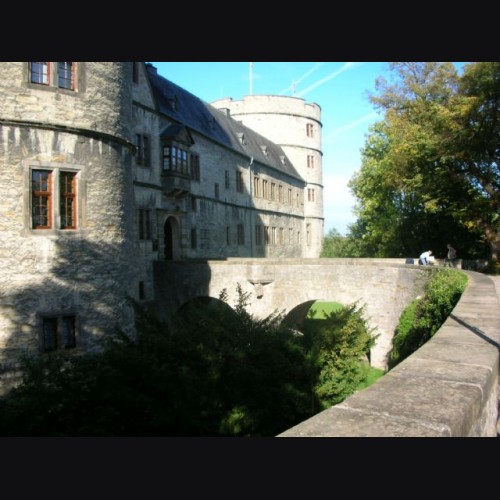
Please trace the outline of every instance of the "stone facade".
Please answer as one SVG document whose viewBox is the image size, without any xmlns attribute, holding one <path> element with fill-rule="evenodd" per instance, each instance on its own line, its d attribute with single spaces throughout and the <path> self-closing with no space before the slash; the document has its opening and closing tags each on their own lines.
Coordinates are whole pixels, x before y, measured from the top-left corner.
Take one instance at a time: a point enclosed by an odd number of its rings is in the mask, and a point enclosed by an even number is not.
<svg viewBox="0 0 500 500">
<path fill-rule="evenodd" d="M 98 348 L 100 339 L 117 327 L 133 336 L 133 314 L 125 296 L 147 303 L 155 303 L 154 262 L 163 260 L 220 259 L 230 257 L 299 258 L 320 256 L 322 234 L 321 169 L 321 132 L 319 107 L 297 100 L 269 98 L 271 127 L 254 130 L 158 75 L 152 64 L 120 62 L 35 63 L 6 61 L 0 65 L 0 163 L 3 174 L 0 189 L 0 374 L 15 366 L 19 355 L 61 349 L 85 350 Z M 280 126 L 289 123 L 290 137 L 277 137 L 279 144 L 271 136 L 280 104 L 286 112 Z M 297 131 L 306 119 L 315 123 L 315 139 L 308 145 Z M 314 169 L 295 165 L 303 162 L 304 144 L 314 159 Z M 316 204 L 312 204 L 307 189 L 317 185 Z M 304 110 L 300 119 L 289 108 L 292 103 Z"/>
<path fill-rule="evenodd" d="M 304 256 L 315 258 L 321 253 L 322 238 L 324 230 L 323 207 L 322 160 L 322 135 L 321 108 L 316 103 L 308 103 L 300 98 L 285 96 L 255 95 L 249 95 L 240 100 L 226 98 L 215 101 L 211 104 L 219 109 L 229 110 L 230 115 L 252 129 L 269 138 L 281 147 L 306 183 L 304 191 L 304 213 L 306 228 L 306 236 L 309 240 L 309 244 L 304 246 Z"/>
</svg>

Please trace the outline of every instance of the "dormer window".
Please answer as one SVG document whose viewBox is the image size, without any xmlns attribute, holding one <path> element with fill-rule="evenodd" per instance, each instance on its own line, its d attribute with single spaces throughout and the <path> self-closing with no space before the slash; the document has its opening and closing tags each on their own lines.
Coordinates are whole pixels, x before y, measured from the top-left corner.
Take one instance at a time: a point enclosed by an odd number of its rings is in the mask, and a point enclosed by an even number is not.
<svg viewBox="0 0 500 500">
<path fill-rule="evenodd" d="M 286 157 L 284 155 L 280 155 L 280 160 L 283 165 L 286 165 Z"/>
<path fill-rule="evenodd" d="M 244 146 L 245 145 L 246 145 L 245 137 L 243 132 L 240 132 L 237 134 L 240 144 Z"/>
<path fill-rule="evenodd" d="M 261 145 L 260 147 L 262 152 L 265 156 L 268 156 L 268 147 L 265 145 Z"/>
<path fill-rule="evenodd" d="M 168 104 L 172 112 L 173 111 L 177 111 L 178 107 L 178 98 L 177 96 L 173 96 L 168 99 Z"/>
</svg>

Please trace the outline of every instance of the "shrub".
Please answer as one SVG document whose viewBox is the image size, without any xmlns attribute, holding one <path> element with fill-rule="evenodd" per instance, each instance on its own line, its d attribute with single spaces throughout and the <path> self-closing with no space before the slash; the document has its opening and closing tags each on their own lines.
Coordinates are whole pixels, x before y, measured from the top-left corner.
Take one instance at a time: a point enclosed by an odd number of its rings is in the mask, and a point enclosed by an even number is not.
<svg viewBox="0 0 500 500">
<path fill-rule="evenodd" d="M 467 284 L 467 276 L 458 270 L 438 268 L 431 271 L 431 275 L 424 288 L 423 296 L 412 301 L 402 312 L 393 340 L 388 362 L 389 368 L 394 367 L 424 344 L 427 340 L 433 336 L 450 314 L 460 298 Z"/>
</svg>

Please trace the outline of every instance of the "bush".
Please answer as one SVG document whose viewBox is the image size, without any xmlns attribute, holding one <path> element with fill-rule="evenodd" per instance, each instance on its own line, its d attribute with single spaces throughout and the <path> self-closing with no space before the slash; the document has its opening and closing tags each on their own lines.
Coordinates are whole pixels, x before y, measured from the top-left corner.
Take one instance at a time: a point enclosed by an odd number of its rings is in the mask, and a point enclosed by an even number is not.
<svg viewBox="0 0 500 500">
<path fill-rule="evenodd" d="M 353 392 L 366 370 L 360 362 L 373 342 L 361 317 L 362 310 L 355 307 L 344 308 L 325 319 L 321 331 L 311 337 L 299 334 L 283 322 L 281 314 L 275 313 L 263 319 L 255 319 L 246 310 L 248 298 L 238 286 L 239 298 L 234 310 L 227 305 L 225 296 L 189 305 L 167 325 L 135 304 L 138 336 L 133 340 L 119 332 L 107 340 L 102 353 L 74 355 L 59 352 L 24 361 L 24 376 L 22 384 L 0 400 L 0 435 L 5 436 L 259 436 L 274 436 L 308 418 L 321 409 L 337 402 Z"/>
<path fill-rule="evenodd" d="M 467 284 L 467 276 L 458 270 L 438 268 L 431 271 L 431 275 L 424 288 L 423 296 L 412 301 L 402 312 L 393 340 L 388 362 L 389 368 L 394 367 L 424 344 L 438 330 L 449 315 L 459 300 Z"/>
<path fill-rule="evenodd" d="M 375 343 L 376 337 L 368 327 L 363 317 L 364 308 L 355 304 L 331 311 L 324 320 L 314 320 L 310 318 L 305 323 L 304 340 L 308 355 L 315 399 L 319 405 L 318 411 L 339 403 L 355 392 L 360 384 L 367 379 L 368 373 L 366 361 L 370 349 Z"/>
</svg>

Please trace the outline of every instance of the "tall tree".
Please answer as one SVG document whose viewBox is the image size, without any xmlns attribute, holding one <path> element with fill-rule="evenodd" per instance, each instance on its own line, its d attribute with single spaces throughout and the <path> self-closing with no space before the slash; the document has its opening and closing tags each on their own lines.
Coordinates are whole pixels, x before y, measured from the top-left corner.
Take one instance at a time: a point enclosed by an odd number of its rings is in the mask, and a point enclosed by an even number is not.
<svg viewBox="0 0 500 500">
<path fill-rule="evenodd" d="M 437 246 L 444 248 L 449 241 L 466 246 L 470 253 L 480 252 L 482 239 L 489 243 L 493 259 L 498 259 L 499 242 L 498 147 L 499 143 L 500 63 L 472 63 L 466 66 L 463 76 L 459 76 L 453 63 L 421 62 L 390 63 L 392 82 L 379 78 L 376 83 L 376 92 L 370 96 L 371 101 L 383 114 L 383 121 L 373 127 L 364 147 L 361 171 L 351 180 L 350 187 L 359 201 L 357 208 L 358 220 L 352 231 L 361 232 L 366 244 L 371 244 L 376 255 L 395 256 L 402 252 L 417 251 L 416 244 L 422 249 Z"/>
</svg>

